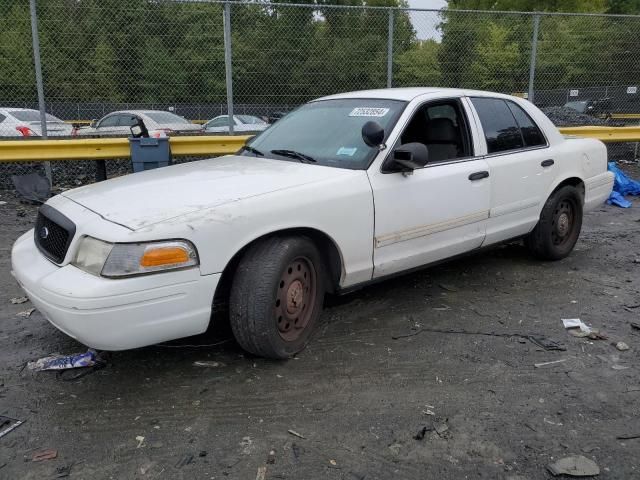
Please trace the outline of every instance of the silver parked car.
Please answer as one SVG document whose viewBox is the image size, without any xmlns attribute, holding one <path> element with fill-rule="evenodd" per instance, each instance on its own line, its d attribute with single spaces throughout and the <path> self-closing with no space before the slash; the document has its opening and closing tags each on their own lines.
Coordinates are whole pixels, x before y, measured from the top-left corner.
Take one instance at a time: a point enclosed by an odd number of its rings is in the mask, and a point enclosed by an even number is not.
<svg viewBox="0 0 640 480">
<path fill-rule="evenodd" d="M 89 127 L 80 128 L 77 133 L 80 136 L 126 136 L 130 135 L 130 127 L 138 123 L 139 118 L 143 121 L 151 136 L 157 136 L 163 134 L 185 133 L 190 132 L 196 132 L 201 130 L 200 126 L 192 123 L 188 120 L 171 112 L 150 110 L 127 110 L 109 113 L 99 120 L 94 120 Z"/>
<path fill-rule="evenodd" d="M 264 130 L 270 125 L 259 117 L 249 115 L 234 115 L 234 132 L 259 132 Z M 210 120 L 202 126 L 205 132 L 213 133 L 217 132 L 221 133 L 225 133 L 229 132 L 229 115 L 220 115 Z"/>
<path fill-rule="evenodd" d="M 39 137 L 42 135 L 40 114 L 39 110 L 20 108 L 4 108 L 0 107 L 0 137 Z M 46 119 L 47 135 L 50 137 L 69 136 L 73 136 L 74 127 L 60 119 L 50 114 L 46 114 Z"/>
</svg>

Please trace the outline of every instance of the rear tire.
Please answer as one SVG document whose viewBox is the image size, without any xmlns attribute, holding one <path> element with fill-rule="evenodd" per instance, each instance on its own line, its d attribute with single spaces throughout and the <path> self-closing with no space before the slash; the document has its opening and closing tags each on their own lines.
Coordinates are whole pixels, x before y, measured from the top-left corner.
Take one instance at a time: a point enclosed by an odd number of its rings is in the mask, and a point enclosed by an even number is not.
<svg viewBox="0 0 640 480">
<path fill-rule="evenodd" d="M 277 359 L 286 359 L 303 350 L 307 343 L 320 315 L 325 292 L 325 273 L 321 255 L 314 243 L 308 237 L 282 237 L 274 236 L 263 240 L 250 247 L 239 263 L 233 280 L 230 298 L 230 322 L 235 338 L 243 349 L 258 356 Z"/>
<path fill-rule="evenodd" d="M 569 255 L 575 246 L 581 230 L 583 211 L 583 201 L 582 196 L 578 189 L 569 184 L 555 191 L 546 202 L 542 210 L 539 222 L 533 230 L 525 239 L 525 245 L 535 257 L 544 260 L 559 260 Z"/>
</svg>

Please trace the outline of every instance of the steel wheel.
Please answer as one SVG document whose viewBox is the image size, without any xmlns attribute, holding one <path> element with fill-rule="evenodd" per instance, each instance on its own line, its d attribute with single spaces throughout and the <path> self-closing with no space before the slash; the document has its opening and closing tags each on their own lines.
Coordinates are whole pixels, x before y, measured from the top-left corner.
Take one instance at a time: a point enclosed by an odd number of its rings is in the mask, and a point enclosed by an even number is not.
<svg viewBox="0 0 640 480">
<path fill-rule="evenodd" d="M 574 227 L 575 219 L 575 206 L 571 200 L 567 198 L 559 202 L 554 212 L 552 219 L 552 226 L 551 233 L 553 246 L 563 246 L 571 236 Z"/>
<path fill-rule="evenodd" d="M 316 299 L 317 278 L 315 269 L 312 262 L 305 257 L 297 257 L 283 270 L 276 294 L 274 310 L 274 314 L 277 325 L 278 331 L 283 340 L 289 342 L 297 340 L 309 323 L 313 313 Z"/>
</svg>

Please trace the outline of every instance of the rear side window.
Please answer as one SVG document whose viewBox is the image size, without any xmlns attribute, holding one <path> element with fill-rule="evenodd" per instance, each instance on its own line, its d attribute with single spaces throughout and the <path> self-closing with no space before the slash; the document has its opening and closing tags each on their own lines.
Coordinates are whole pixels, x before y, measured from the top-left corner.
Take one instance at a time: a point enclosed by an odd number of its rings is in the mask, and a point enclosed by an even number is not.
<svg viewBox="0 0 640 480">
<path fill-rule="evenodd" d="M 506 102 L 514 116 L 520 128 L 525 146 L 530 147 L 546 145 L 546 141 L 541 131 L 528 114 L 518 105 L 512 102 Z"/>
<path fill-rule="evenodd" d="M 105 118 L 100 122 L 98 126 L 99 128 L 104 127 L 114 127 L 118 125 L 118 123 L 120 116 L 118 115 L 112 115 L 110 116 Z"/>
<path fill-rule="evenodd" d="M 489 154 L 494 153 L 523 148 L 524 144 L 520 129 L 511 111 L 504 100 L 491 98 L 480 98 L 478 97 L 471 100 L 479 116 L 484 132 Z"/>
<path fill-rule="evenodd" d="M 1 114 L 0 115 L 0 123 L 2 123 L 6 118 L 6 116 Z"/>
</svg>

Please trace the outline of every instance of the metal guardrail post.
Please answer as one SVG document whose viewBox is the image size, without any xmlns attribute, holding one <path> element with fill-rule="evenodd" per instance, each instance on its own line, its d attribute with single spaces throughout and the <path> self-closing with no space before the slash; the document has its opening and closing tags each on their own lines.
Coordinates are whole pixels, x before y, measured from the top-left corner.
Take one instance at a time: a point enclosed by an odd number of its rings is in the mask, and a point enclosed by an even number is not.
<svg viewBox="0 0 640 480">
<path fill-rule="evenodd" d="M 394 20 L 394 10 L 389 8 L 388 17 L 388 34 L 387 57 L 387 88 L 391 88 L 393 83 L 393 52 Z"/>
<path fill-rule="evenodd" d="M 46 140 L 48 137 L 47 133 L 46 114 L 46 109 L 41 64 L 39 38 L 36 5 L 36 0 L 30 0 L 30 8 L 31 24 L 32 40 L 34 59 L 39 109 L 40 113 L 41 133 L 42 138 Z M 51 165 L 48 161 L 44 163 L 45 174 L 50 184 L 53 185 Z"/>
<path fill-rule="evenodd" d="M 534 102 L 534 90 L 535 72 L 537 56 L 537 48 L 538 38 L 540 19 L 540 15 L 537 14 L 533 16 L 533 28 L 532 41 L 529 74 L 528 96 L 528 100 L 532 103 Z"/>
<path fill-rule="evenodd" d="M 224 37 L 225 69 L 225 75 L 227 99 L 227 111 L 229 122 L 229 134 L 234 135 L 234 122 L 233 99 L 232 61 L 231 19 L 231 4 L 227 1 L 224 5 L 223 17 Z"/>
</svg>

